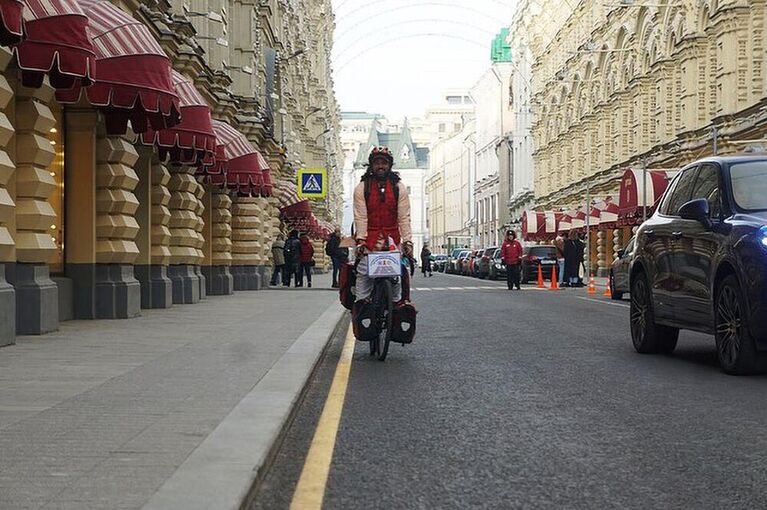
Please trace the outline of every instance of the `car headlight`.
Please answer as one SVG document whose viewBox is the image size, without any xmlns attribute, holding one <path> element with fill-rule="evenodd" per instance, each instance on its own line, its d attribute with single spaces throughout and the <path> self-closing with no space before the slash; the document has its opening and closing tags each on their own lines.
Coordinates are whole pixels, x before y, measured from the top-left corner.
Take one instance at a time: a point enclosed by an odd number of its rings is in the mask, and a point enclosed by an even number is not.
<svg viewBox="0 0 767 510">
<path fill-rule="evenodd" d="M 762 246 L 767 248 L 767 226 L 761 226 L 757 233 L 757 238 L 762 245 Z"/>
</svg>

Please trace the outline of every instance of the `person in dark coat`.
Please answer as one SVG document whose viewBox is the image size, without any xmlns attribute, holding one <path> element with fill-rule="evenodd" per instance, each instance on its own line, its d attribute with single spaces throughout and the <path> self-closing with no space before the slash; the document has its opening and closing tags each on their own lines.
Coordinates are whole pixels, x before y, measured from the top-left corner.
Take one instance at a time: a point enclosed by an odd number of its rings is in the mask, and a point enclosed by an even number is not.
<svg viewBox="0 0 767 510">
<path fill-rule="evenodd" d="M 579 270 L 580 259 L 578 253 L 578 248 L 574 239 L 564 239 L 564 260 L 565 258 L 564 267 L 564 286 L 573 286 L 577 281 Z"/>
<path fill-rule="evenodd" d="M 582 286 L 583 282 L 580 276 L 580 270 L 582 266 L 584 270 L 584 274 L 586 273 L 585 262 L 584 264 L 586 246 L 584 234 L 580 234 L 575 240 L 576 250 L 578 261 L 575 269 L 575 273 L 574 277 L 576 286 Z M 590 275 L 586 275 L 587 277 Z"/>
<path fill-rule="evenodd" d="M 337 227 L 327 240 L 325 250 L 327 256 L 330 257 L 332 264 L 332 288 L 338 288 L 338 278 L 343 261 L 340 245 L 341 238 L 340 237 L 340 229 Z"/>
<path fill-rule="evenodd" d="M 431 260 L 431 252 L 428 247 L 428 244 L 425 243 L 422 249 L 421 254 L 421 262 L 422 266 L 421 268 L 423 276 L 426 277 L 427 272 L 429 277 L 434 276 L 432 275 Z"/>
<path fill-rule="evenodd" d="M 284 252 L 285 265 L 283 274 L 284 276 L 283 285 L 290 287 L 291 279 L 295 278 L 295 285 L 298 286 L 299 280 L 298 270 L 301 257 L 301 244 L 298 235 L 298 230 L 293 229 L 290 233 L 288 239 L 285 243 Z"/>
</svg>

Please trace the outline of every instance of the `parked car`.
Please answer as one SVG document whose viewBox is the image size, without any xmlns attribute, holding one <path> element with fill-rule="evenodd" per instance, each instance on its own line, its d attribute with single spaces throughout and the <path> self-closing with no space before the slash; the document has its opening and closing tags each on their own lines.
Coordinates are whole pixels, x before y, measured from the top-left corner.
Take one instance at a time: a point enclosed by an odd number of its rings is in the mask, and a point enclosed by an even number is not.
<svg viewBox="0 0 767 510">
<path fill-rule="evenodd" d="M 499 248 L 495 246 L 481 250 L 481 253 L 479 257 L 479 262 L 474 264 L 477 266 L 477 275 L 480 279 L 484 279 L 490 276 L 493 257 L 495 253 Z"/>
<path fill-rule="evenodd" d="M 445 272 L 449 274 L 456 274 L 459 272 L 458 259 L 460 255 L 464 250 L 460 248 L 454 249 L 448 259 L 446 264 L 446 268 Z"/>
<path fill-rule="evenodd" d="M 639 228 L 630 265 L 630 326 L 634 348 L 641 353 L 671 353 L 676 347 L 680 328 L 713 334 L 720 367 L 729 374 L 745 374 L 763 370 L 767 361 L 767 181 L 767 156 L 733 156 L 709 158 L 697 161 L 683 168 L 669 185 L 653 215 Z"/>
<path fill-rule="evenodd" d="M 455 274 L 459 275 L 463 274 L 463 267 L 470 252 L 469 250 L 462 250 L 457 257 L 456 261 L 455 270 Z"/>
<path fill-rule="evenodd" d="M 501 256 L 501 249 L 499 248 L 495 250 L 495 251 L 492 257 L 489 274 L 489 278 L 492 280 L 496 280 L 502 278 L 506 278 L 506 266 L 503 264 Z"/>
<path fill-rule="evenodd" d="M 448 256 L 443 254 L 433 255 L 432 266 L 432 270 L 438 272 L 445 272 L 447 261 Z"/>
<path fill-rule="evenodd" d="M 612 299 L 617 300 L 621 300 L 624 294 L 630 292 L 629 279 L 629 270 L 631 258 L 634 250 L 635 238 L 632 237 L 624 248 L 617 252 L 617 256 L 612 265 L 608 276 Z"/>
<path fill-rule="evenodd" d="M 549 281 L 551 277 L 552 269 L 557 263 L 557 256 L 556 247 L 552 245 L 535 245 L 523 248 L 523 254 L 521 272 L 521 282 L 526 283 L 537 280 L 538 268 L 540 264 L 543 277 Z"/>
<path fill-rule="evenodd" d="M 462 264 L 461 269 L 461 274 L 464 276 L 471 276 L 473 268 L 473 262 L 476 255 L 476 250 L 469 250 L 468 254 Z"/>
</svg>

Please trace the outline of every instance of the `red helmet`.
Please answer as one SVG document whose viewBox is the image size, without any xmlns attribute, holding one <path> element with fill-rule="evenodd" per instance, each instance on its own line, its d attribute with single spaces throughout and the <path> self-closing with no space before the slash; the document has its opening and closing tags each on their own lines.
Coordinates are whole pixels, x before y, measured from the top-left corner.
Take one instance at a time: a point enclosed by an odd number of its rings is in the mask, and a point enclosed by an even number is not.
<svg viewBox="0 0 767 510">
<path fill-rule="evenodd" d="M 377 159 L 384 159 L 388 162 L 390 166 L 393 166 L 394 162 L 393 156 L 389 148 L 385 146 L 379 146 L 373 148 L 369 156 L 369 165 L 372 165 L 373 161 Z"/>
</svg>

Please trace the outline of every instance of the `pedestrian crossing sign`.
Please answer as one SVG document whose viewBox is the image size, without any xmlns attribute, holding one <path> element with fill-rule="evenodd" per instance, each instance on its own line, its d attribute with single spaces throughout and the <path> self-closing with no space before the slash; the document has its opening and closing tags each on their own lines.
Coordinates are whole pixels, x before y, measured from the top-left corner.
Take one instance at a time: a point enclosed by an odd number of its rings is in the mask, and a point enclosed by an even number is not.
<svg viewBox="0 0 767 510">
<path fill-rule="evenodd" d="M 327 173 L 325 168 L 317 169 L 299 169 L 298 174 L 298 181 L 297 185 L 299 197 L 304 199 L 321 198 L 325 198 L 327 191 Z"/>
</svg>

